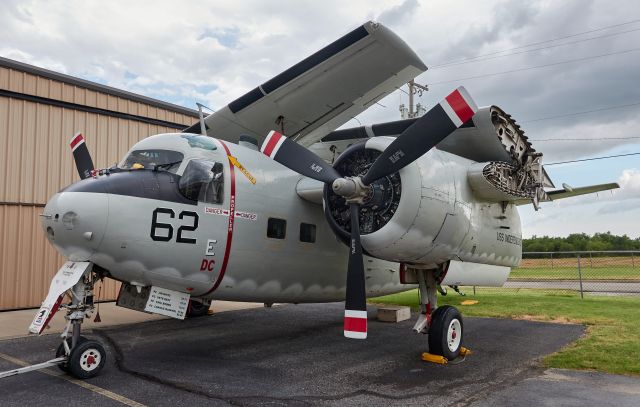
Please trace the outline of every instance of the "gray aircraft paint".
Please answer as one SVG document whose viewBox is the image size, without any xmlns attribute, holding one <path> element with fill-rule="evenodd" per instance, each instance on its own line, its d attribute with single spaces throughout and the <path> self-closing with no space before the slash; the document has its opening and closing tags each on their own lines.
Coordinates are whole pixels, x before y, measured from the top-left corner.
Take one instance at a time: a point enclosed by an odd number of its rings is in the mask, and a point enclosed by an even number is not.
<svg viewBox="0 0 640 407">
<path fill-rule="evenodd" d="M 210 213 L 229 210 L 231 178 L 230 164 L 221 141 L 215 140 L 218 148 L 214 150 L 193 147 L 176 133 L 149 137 L 133 146 L 131 150 L 154 148 L 181 151 L 185 157 L 176 173 L 182 174 L 189 161 L 195 158 L 204 158 L 224 164 L 224 201 L 218 205 L 199 202 L 197 206 L 130 196 L 62 191 L 50 201 L 44 212 L 52 217 L 43 223 L 43 228 L 54 227 L 57 238 L 53 244 L 72 260 L 88 260 L 108 270 L 113 278 L 145 286 L 154 285 L 197 295 L 210 291 L 219 277 L 227 243 L 228 216 Z M 253 150 L 224 141 L 231 154 L 257 179 L 254 185 L 235 167 L 235 211 L 256 215 L 254 219 L 235 217 L 232 244 L 224 277 L 215 291 L 206 296 L 217 299 L 270 302 L 324 302 L 344 299 L 347 253 L 347 247 L 340 243 L 327 225 L 321 206 L 299 198 L 295 192 L 300 176 Z M 420 194 L 403 193 L 401 204 L 418 210 L 399 239 L 389 242 L 376 235 L 389 237 L 394 234 L 384 228 L 373 234 L 363 236 L 363 244 L 368 253 L 391 260 L 412 255 L 412 261 L 425 267 L 451 259 L 508 266 L 516 265 L 520 258 L 520 247 L 496 241 L 497 219 L 502 212 L 500 204 L 476 203 L 466 181 L 466 168 L 473 162 L 441 151 L 433 150 L 401 171 L 405 191 L 416 191 Z M 365 271 L 368 296 L 387 294 L 413 288 L 399 283 L 398 263 L 365 256 Z M 175 218 L 161 217 L 159 222 L 173 224 L 173 238 L 166 242 L 151 240 L 150 235 L 152 213 L 157 207 L 174 210 Z M 192 220 L 177 218 L 184 210 L 198 213 L 198 229 L 184 235 L 196 239 L 196 244 L 176 243 L 176 229 Z M 269 216 L 287 220 L 287 232 L 285 240 L 266 238 L 267 222 Z M 300 222 L 316 224 L 316 243 L 303 243 L 298 240 Z M 521 236 L 516 208 L 510 205 L 501 224 L 507 224 L 511 234 Z M 69 207 L 76 213 L 75 228 L 70 230 L 54 220 L 55 213 L 62 217 Z M 390 142 L 385 137 L 370 140 L 381 148 Z M 213 256 L 206 256 L 207 242 L 215 239 Z M 204 260 L 215 262 L 212 270 L 200 270 Z M 93 232 L 90 241 L 84 235 Z"/>
</svg>

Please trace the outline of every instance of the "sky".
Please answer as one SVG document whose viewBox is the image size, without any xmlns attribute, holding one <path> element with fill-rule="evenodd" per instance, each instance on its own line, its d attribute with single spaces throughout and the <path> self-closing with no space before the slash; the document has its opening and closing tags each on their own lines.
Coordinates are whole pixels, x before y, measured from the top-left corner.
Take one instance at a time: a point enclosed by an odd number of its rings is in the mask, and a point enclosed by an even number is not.
<svg viewBox="0 0 640 407">
<path fill-rule="evenodd" d="M 640 152 L 640 3 L 634 0 L 567 0 L 563 1 L 473 0 L 427 1 L 410 0 L 356 1 L 164 1 L 58 1 L 3 0 L 0 5 L 0 55 L 31 64 L 195 109 L 197 101 L 216 110 L 370 19 L 378 21 L 395 31 L 414 49 L 430 69 L 415 79 L 430 88 L 417 101 L 429 108 L 456 86 L 464 85 L 480 106 L 499 105 L 520 123 L 536 149 L 544 154 L 543 163 L 550 163 Z M 565 183 L 574 187 L 616 181 L 622 189 L 547 203 L 537 212 L 530 206 L 520 207 L 524 237 L 604 232 L 640 237 L 640 154 L 618 158 L 544 166 L 558 187 Z M 349 127 L 399 119 L 398 105 L 407 102 L 406 94 L 398 90 L 345 125 Z"/>
</svg>

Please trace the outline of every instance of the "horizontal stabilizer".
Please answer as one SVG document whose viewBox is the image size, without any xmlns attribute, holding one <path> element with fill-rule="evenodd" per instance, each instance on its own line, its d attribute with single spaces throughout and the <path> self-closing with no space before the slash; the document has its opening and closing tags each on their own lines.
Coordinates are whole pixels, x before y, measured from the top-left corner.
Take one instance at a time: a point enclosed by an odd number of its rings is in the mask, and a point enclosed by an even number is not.
<svg viewBox="0 0 640 407">
<path fill-rule="evenodd" d="M 620 188 L 619 183 L 608 183 L 606 184 L 601 184 L 574 188 L 564 184 L 565 188 L 557 190 L 549 191 L 545 191 L 546 197 L 540 202 L 547 202 L 562 199 L 609 190 Z M 524 205 L 533 203 L 530 199 L 520 199 L 513 202 L 517 205 Z"/>
<path fill-rule="evenodd" d="M 587 194 L 589 194 L 609 190 L 616 189 L 620 187 L 618 183 L 606 183 L 608 184 L 603 184 L 581 187 L 577 188 L 563 189 L 551 191 L 547 191 L 547 195 L 548 195 L 551 201 Z"/>
</svg>

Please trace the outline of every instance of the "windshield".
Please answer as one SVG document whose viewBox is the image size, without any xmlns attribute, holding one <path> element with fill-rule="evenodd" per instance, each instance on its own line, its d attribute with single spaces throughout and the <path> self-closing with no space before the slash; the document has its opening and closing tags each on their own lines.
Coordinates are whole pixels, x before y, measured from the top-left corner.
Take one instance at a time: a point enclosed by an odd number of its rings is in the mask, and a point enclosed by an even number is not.
<svg viewBox="0 0 640 407">
<path fill-rule="evenodd" d="M 179 182 L 179 189 L 182 194 L 189 199 L 202 202 L 218 204 L 222 203 L 223 199 L 223 185 L 224 181 L 223 172 L 223 165 L 218 162 L 213 162 L 201 159 L 194 159 L 189 162 Z"/>
<path fill-rule="evenodd" d="M 179 152 L 169 150 L 152 149 L 148 150 L 134 150 L 124 159 L 119 168 L 127 170 L 147 169 L 158 170 L 162 169 L 170 172 L 175 173 L 183 159 L 183 154 Z"/>
</svg>

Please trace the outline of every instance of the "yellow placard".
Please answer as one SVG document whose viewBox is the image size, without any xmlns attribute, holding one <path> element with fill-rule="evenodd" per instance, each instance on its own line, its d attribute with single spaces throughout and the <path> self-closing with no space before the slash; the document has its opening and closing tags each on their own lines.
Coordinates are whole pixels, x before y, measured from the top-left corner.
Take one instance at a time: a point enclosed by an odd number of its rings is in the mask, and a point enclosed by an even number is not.
<svg viewBox="0 0 640 407">
<path fill-rule="evenodd" d="M 256 180 L 249 171 L 244 168 L 238 161 L 235 157 L 229 155 L 228 158 L 231 164 L 238 168 L 252 184 L 256 184 Z"/>
</svg>

